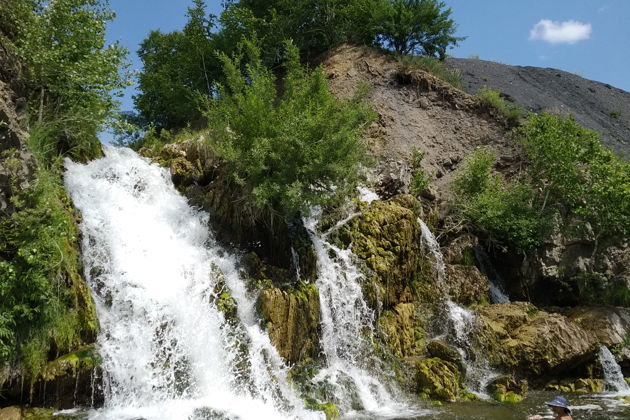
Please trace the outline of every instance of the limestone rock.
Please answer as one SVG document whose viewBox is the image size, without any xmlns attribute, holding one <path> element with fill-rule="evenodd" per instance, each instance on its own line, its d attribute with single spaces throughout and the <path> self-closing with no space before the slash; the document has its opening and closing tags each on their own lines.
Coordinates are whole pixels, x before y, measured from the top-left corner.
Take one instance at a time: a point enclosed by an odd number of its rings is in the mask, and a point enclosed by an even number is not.
<svg viewBox="0 0 630 420">
<path fill-rule="evenodd" d="M 607 346 L 613 346 L 622 343 L 630 337 L 630 309 L 615 307 L 609 307 L 599 306 L 597 307 L 579 307 L 573 308 L 567 312 L 567 316 L 590 334 L 595 336 L 598 342 Z"/>
<path fill-rule="evenodd" d="M 440 340 L 431 340 L 427 345 L 427 352 L 431 357 L 435 357 L 454 364 L 459 369 L 460 373 L 465 374 L 466 368 L 464 364 L 461 356 L 459 352 L 454 348 L 450 346 L 444 342 Z"/>
<path fill-rule="evenodd" d="M 458 369 L 453 363 L 442 360 L 438 358 L 429 358 L 420 360 L 415 364 L 416 372 L 416 383 L 418 391 L 421 396 L 445 401 L 457 401 L 461 387 L 460 382 L 461 378 Z"/>
<path fill-rule="evenodd" d="M 490 361 L 494 364 L 520 373 L 524 376 L 539 376 L 559 374 L 577 367 L 594 358 L 597 345 L 595 337 L 570 319 L 558 314 L 540 311 L 530 303 L 520 302 L 513 302 L 481 307 L 477 311 L 481 329 L 477 337 L 483 347 L 488 353 Z"/>
<path fill-rule="evenodd" d="M 519 381 L 512 375 L 502 375 L 497 378 L 489 385 L 488 389 L 493 398 L 500 402 L 516 403 L 521 402 L 526 395 L 528 390 L 528 383 L 524 380 Z"/>
<path fill-rule="evenodd" d="M 442 248 L 443 254 L 444 262 L 448 264 L 475 265 L 476 263 L 475 248 L 478 244 L 479 240 L 476 236 L 469 234 L 465 234 L 458 236 L 448 244 Z"/>
<path fill-rule="evenodd" d="M 477 267 L 470 265 L 446 265 L 446 274 L 445 278 L 448 288 L 450 296 L 454 301 L 464 305 L 470 305 L 474 303 L 485 303 L 489 302 L 489 296 L 490 284 L 486 276 L 481 273 Z"/>
<path fill-rule="evenodd" d="M 0 408 L 0 419 L 5 420 L 20 420 L 22 419 L 22 415 L 21 410 L 19 407 L 8 407 L 4 408 Z"/>
<path fill-rule="evenodd" d="M 316 357 L 319 341 L 317 332 L 320 316 L 319 295 L 317 290 L 313 284 L 301 284 L 297 290 L 284 291 L 277 288 L 266 289 L 261 292 L 258 302 L 259 312 L 269 334 L 270 339 L 282 357 L 291 364 L 297 363 L 307 357 Z"/>
<path fill-rule="evenodd" d="M 384 341 L 396 357 L 401 358 L 417 355 L 423 351 L 424 337 L 424 330 L 420 327 L 421 323 L 418 322 L 414 303 L 400 303 L 391 310 L 385 310 L 379 318 L 379 330 Z"/>
</svg>

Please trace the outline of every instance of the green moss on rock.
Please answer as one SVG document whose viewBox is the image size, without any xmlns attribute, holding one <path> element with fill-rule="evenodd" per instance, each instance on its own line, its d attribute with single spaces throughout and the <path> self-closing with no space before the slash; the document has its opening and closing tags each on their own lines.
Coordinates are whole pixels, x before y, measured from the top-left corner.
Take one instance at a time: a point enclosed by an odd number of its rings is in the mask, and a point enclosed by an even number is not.
<svg viewBox="0 0 630 420">
<path fill-rule="evenodd" d="M 456 401 L 459 397 L 461 386 L 461 377 L 458 369 L 456 365 L 438 358 L 427 358 L 417 361 L 415 365 L 416 371 L 416 384 L 418 392 L 421 397 L 435 399 L 443 401 Z"/>
</svg>

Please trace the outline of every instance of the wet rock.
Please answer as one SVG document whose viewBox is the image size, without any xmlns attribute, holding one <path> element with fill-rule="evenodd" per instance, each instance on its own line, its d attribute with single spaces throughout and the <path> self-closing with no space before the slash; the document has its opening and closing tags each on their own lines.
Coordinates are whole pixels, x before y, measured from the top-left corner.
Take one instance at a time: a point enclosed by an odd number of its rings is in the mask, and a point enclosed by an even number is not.
<svg viewBox="0 0 630 420">
<path fill-rule="evenodd" d="M 397 305 L 391 310 L 385 310 L 379 318 L 379 331 L 383 340 L 387 345 L 392 353 L 399 358 L 407 357 L 421 354 L 424 350 L 424 339 L 425 333 L 418 319 L 415 304 L 411 303 L 402 303 Z"/>
<path fill-rule="evenodd" d="M 571 320 L 579 325 L 590 334 L 596 337 L 598 342 L 609 347 L 624 343 L 630 336 L 630 309 L 618 307 L 608 307 L 600 306 L 598 307 L 578 307 L 570 309 L 566 314 Z"/>
<path fill-rule="evenodd" d="M 259 312 L 271 340 L 281 356 L 289 363 L 294 364 L 308 357 L 316 357 L 319 343 L 317 327 L 319 323 L 320 315 L 319 292 L 313 284 L 300 284 L 297 289 L 285 291 L 275 288 L 264 289 L 261 293 L 258 300 Z"/>
<path fill-rule="evenodd" d="M 489 296 L 490 284 L 486 276 L 480 272 L 477 267 L 470 265 L 447 265 L 445 279 L 448 286 L 449 293 L 452 300 L 463 305 L 470 305 L 474 303 L 489 303 Z"/>
<path fill-rule="evenodd" d="M 465 375 L 466 368 L 463 362 L 462 357 L 458 351 L 444 342 L 440 340 L 431 340 L 427 345 L 427 352 L 431 357 L 435 357 L 454 364 L 459 370 L 462 375 Z"/>
<path fill-rule="evenodd" d="M 569 392 L 574 393 L 581 393 L 585 394 L 600 393 L 604 392 L 604 379 L 583 378 L 578 379 L 571 379 L 555 380 L 548 383 L 544 386 L 544 390 L 557 391 L 565 393 Z"/>
<path fill-rule="evenodd" d="M 460 374 L 455 364 L 436 358 L 420 359 L 415 365 L 416 371 L 416 384 L 418 392 L 421 397 L 435 399 L 443 401 L 457 401 L 461 387 L 460 383 L 461 379 Z"/>
<path fill-rule="evenodd" d="M 518 381 L 513 375 L 502 375 L 494 380 L 489 385 L 488 390 L 494 399 L 500 402 L 517 403 L 521 402 L 526 395 L 528 390 L 528 384 L 526 380 L 522 380 Z"/>
<path fill-rule="evenodd" d="M 597 346 L 596 339 L 577 324 L 562 315 L 540 311 L 530 303 L 520 302 L 513 302 L 480 307 L 477 311 L 480 327 L 480 331 L 477 338 L 487 353 L 491 363 L 516 372 L 524 376 L 535 376 L 558 375 L 576 368 L 594 359 Z"/>
</svg>

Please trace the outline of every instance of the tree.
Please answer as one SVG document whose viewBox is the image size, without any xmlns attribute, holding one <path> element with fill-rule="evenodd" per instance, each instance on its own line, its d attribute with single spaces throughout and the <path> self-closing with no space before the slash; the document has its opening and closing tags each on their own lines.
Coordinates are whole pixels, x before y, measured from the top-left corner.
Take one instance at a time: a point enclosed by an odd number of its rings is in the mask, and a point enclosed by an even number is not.
<svg viewBox="0 0 630 420">
<path fill-rule="evenodd" d="M 50 143 L 44 146 L 43 155 L 49 158 L 59 153 L 82 159 L 93 156 L 100 147 L 96 135 L 101 125 L 112 115 L 117 105 L 114 94 L 125 86 L 126 80 L 122 72 L 126 51 L 117 44 L 105 46 L 106 22 L 115 16 L 102 0 L 53 0 L 30 2 L 30 18 L 13 44 L 16 52 L 25 63 L 27 81 L 31 91 L 31 108 L 39 124 L 47 124 L 56 135 L 50 137 Z"/>
<path fill-rule="evenodd" d="M 456 28 L 454 21 L 450 18 L 451 12 L 450 8 L 442 10 L 445 6 L 444 2 L 433 0 L 386 0 L 387 5 L 384 10 L 381 19 L 381 26 L 379 32 L 379 40 L 385 46 L 392 49 L 401 54 L 415 54 L 439 57 L 441 59 L 445 58 L 447 47 L 456 45 L 463 38 L 454 36 Z"/>
<path fill-rule="evenodd" d="M 276 217 L 291 219 L 299 213 L 308 214 L 312 206 L 326 204 L 345 194 L 354 187 L 358 178 L 358 166 L 365 158 L 364 147 L 359 135 L 361 130 L 372 118 L 372 111 L 357 98 L 351 101 L 339 101 L 328 88 L 327 79 L 321 68 L 310 71 L 300 65 L 298 49 L 290 41 L 284 44 L 285 52 L 283 65 L 286 73 L 282 83 L 282 95 L 277 92 L 277 81 L 273 73 L 263 65 L 258 47 L 251 42 L 241 43 L 237 53 L 232 56 L 221 55 L 226 82 L 217 86 L 218 96 L 208 99 L 206 116 L 212 131 L 209 137 L 209 147 L 221 160 L 223 169 L 233 187 L 239 189 L 242 213 L 250 215 L 252 219 L 270 222 Z"/>
</svg>

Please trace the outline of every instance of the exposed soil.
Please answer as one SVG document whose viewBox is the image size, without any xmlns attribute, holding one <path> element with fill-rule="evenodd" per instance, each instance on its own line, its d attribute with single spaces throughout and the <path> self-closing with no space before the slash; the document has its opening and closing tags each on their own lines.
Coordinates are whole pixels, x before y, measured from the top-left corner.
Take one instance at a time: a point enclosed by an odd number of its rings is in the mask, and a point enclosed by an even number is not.
<svg viewBox="0 0 630 420">
<path fill-rule="evenodd" d="M 455 169 L 479 147 L 489 147 L 495 150 L 499 159 L 498 167 L 507 167 L 518 159 L 518 149 L 499 120 L 480 109 L 479 102 L 474 96 L 451 86 L 429 73 L 418 70 L 408 71 L 394 58 L 371 49 L 341 45 L 323 59 L 324 69 L 329 76 L 332 89 L 341 97 L 349 98 L 354 94 L 360 82 L 366 82 L 372 87 L 367 98 L 379 116 L 368 132 L 372 152 L 379 160 L 374 176 L 381 189 L 378 194 L 385 196 L 405 191 L 409 176 L 408 160 L 414 148 L 424 152 L 423 169 L 433 177 L 432 183 L 434 193 L 443 195 L 449 188 L 443 188 L 452 180 Z"/>
<path fill-rule="evenodd" d="M 546 110 L 563 114 L 572 114 L 580 124 L 601 134 L 602 143 L 625 157 L 630 157 L 630 93 L 607 84 L 586 79 L 577 75 L 556 69 L 525 66 L 512 66 L 486 60 L 449 58 L 446 64 L 459 71 L 464 89 L 470 93 L 475 93 L 484 86 L 500 92 L 504 98 L 534 112 Z"/>
</svg>

